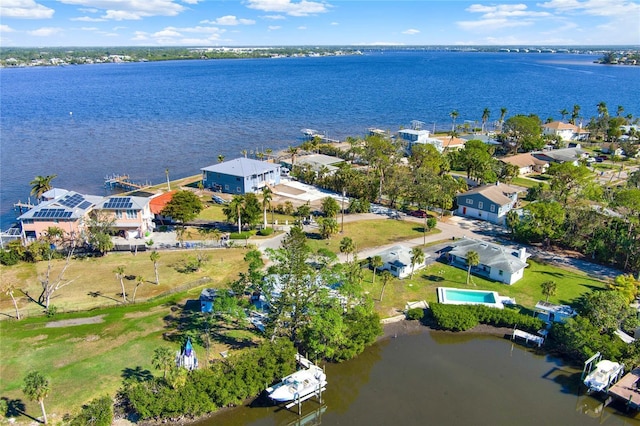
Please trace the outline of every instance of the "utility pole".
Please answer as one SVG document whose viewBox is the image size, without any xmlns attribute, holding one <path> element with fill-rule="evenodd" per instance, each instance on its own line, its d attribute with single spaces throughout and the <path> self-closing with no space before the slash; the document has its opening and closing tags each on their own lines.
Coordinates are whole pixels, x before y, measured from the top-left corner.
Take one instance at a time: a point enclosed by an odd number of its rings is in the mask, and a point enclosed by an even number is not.
<svg viewBox="0 0 640 426">
<path fill-rule="evenodd" d="M 346 191 L 343 187 L 342 193 L 341 208 L 342 212 L 341 225 L 341 229 L 340 233 L 343 233 L 344 227 L 344 200 L 346 196 Z"/>
<path fill-rule="evenodd" d="M 167 168 L 166 167 L 165 171 L 167 182 L 167 186 L 169 191 L 171 190 L 170 186 L 169 173 L 169 169 Z"/>
</svg>

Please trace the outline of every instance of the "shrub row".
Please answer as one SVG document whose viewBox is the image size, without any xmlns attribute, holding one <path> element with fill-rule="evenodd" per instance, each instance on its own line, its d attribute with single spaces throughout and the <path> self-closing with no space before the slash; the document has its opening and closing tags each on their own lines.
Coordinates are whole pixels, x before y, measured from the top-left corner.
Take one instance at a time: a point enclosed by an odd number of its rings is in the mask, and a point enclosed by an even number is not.
<svg viewBox="0 0 640 426">
<path fill-rule="evenodd" d="M 183 369 L 174 369 L 166 379 L 156 377 L 140 381 L 126 381 L 119 394 L 126 412 L 137 414 L 141 419 L 156 419 L 175 420 L 187 416 L 192 417 L 212 412 L 219 408 L 239 404 L 249 397 L 256 396 L 264 389 L 265 385 L 289 374 L 295 370 L 295 349 L 289 340 L 281 339 L 273 342 L 264 343 L 257 348 L 215 363 L 211 367 L 189 372 Z"/>
<path fill-rule="evenodd" d="M 467 330 L 474 327 L 479 324 L 485 324 L 497 327 L 516 327 L 526 331 L 535 332 L 544 326 L 544 322 L 537 318 L 522 314 L 512 309 L 499 309 L 481 305 L 447 305 L 435 303 L 431 305 L 431 312 L 438 326 L 446 330 L 459 331 Z"/>
<path fill-rule="evenodd" d="M 263 236 L 268 236 L 272 234 L 273 234 L 274 230 L 270 227 L 265 227 L 267 228 L 260 229 L 257 233 L 258 235 Z"/>
<path fill-rule="evenodd" d="M 236 232 L 230 233 L 230 234 L 229 238 L 233 240 L 239 240 L 246 239 L 250 238 L 253 234 L 253 231 L 244 231 L 240 233 Z"/>
</svg>

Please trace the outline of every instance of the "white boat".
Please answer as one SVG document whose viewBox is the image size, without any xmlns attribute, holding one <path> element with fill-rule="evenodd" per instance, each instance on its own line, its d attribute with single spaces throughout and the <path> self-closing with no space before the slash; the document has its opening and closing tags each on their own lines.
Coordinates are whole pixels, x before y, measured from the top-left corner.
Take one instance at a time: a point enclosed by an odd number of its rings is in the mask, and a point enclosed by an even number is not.
<svg viewBox="0 0 640 426">
<path fill-rule="evenodd" d="M 600 392 L 606 390 L 610 385 L 614 384 L 623 372 L 623 364 L 618 363 L 607 360 L 602 360 L 597 363 L 593 371 L 588 374 L 584 379 L 584 383 L 588 388 L 589 391 Z"/>
<path fill-rule="evenodd" d="M 287 402 L 302 399 L 311 394 L 324 390 L 327 383 L 324 371 L 319 367 L 312 365 L 308 368 L 300 370 L 286 377 L 279 383 L 266 389 L 266 393 L 270 399 L 277 403 Z"/>
</svg>

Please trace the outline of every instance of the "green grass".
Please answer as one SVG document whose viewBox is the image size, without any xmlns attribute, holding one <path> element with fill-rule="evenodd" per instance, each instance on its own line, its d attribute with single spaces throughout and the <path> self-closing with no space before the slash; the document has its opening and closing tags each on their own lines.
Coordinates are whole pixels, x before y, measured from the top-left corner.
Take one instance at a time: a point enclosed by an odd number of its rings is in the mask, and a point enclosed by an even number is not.
<svg viewBox="0 0 640 426">
<path fill-rule="evenodd" d="M 437 302 L 436 287 L 454 287 L 496 291 L 501 295 L 515 298 L 518 305 L 526 312 L 530 312 L 539 300 L 544 300 L 541 289 L 541 283 L 550 280 L 556 281 L 557 287 L 557 294 L 548 300 L 553 303 L 564 304 L 571 304 L 581 295 L 591 290 L 605 288 L 605 282 L 591 278 L 585 274 L 574 270 L 560 268 L 529 260 L 522 279 L 512 285 L 508 285 L 491 281 L 472 275 L 470 285 L 466 284 L 467 271 L 437 262 L 422 270 L 416 272 L 413 279 L 407 278 L 403 280 L 394 279 L 389 282 L 382 302 L 378 301 L 381 290 L 381 279 L 376 277 L 375 286 L 372 282 L 372 271 L 366 271 L 364 286 L 376 302 L 376 308 L 383 317 L 393 315 L 403 310 L 407 301 L 424 300 L 431 302 Z"/>
<path fill-rule="evenodd" d="M 538 185 L 541 181 L 531 180 L 534 178 L 528 178 L 518 177 L 514 179 L 510 182 L 514 185 L 515 185 L 527 188 L 531 188 Z M 545 188 L 549 186 L 545 184 Z"/>
<path fill-rule="evenodd" d="M 339 253 L 340 240 L 345 237 L 351 237 L 356 244 L 358 250 L 365 249 L 402 241 L 408 239 L 419 238 L 423 236 L 423 225 L 414 222 L 384 219 L 380 220 L 369 220 L 346 223 L 344 225 L 344 233 L 339 233 L 326 240 L 320 239 L 319 233 L 312 233 L 308 234 L 308 244 L 314 252 L 321 248 L 326 248 L 336 253 Z M 431 235 L 440 231 L 436 229 L 426 234 Z"/>
</svg>

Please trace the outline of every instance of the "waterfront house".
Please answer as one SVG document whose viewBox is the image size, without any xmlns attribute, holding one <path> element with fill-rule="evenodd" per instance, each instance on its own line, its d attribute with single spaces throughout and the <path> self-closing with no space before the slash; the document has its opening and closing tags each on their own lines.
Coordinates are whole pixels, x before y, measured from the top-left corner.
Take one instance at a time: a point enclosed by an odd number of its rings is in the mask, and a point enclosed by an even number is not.
<svg viewBox="0 0 640 426">
<path fill-rule="evenodd" d="M 549 162 L 537 158 L 530 153 L 523 153 L 507 157 L 499 158 L 503 163 L 510 164 L 514 165 L 519 168 L 519 175 L 527 175 L 533 173 L 545 173 L 549 166 Z"/>
<path fill-rule="evenodd" d="M 417 271 L 424 268 L 426 265 L 426 259 L 430 256 L 425 253 L 425 259 L 422 263 L 417 263 L 413 267 L 411 260 L 411 249 L 402 245 L 397 245 L 376 254 L 382 258 L 383 265 L 379 270 L 387 270 L 394 276 L 401 279 L 405 278 L 411 275 L 412 271 Z"/>
<path fill-rule="evenodd" d="M 398 139 L 402 144 L 404 146 L 406 155 L 410 155 L 414 146 L 418 144 L 432 144 L 438 151 L 442 153 L 444 149 L 443 142 L 439 139 L 430 137 L 430 133 L 428 130 L 416 129 L 403 129 L 398 131 Z"/>
<path fill-rule="evenodd" d="M 142 238 L 148 232 L 152 231 L 155 227 L 150 206 L 150 198 L 133 196 L 110 196 L 102 199 L 95 206 L 94 211 L 100 221 L 113 221 L 111 228 L 117 234 L 125 238 Z"/>
<path fill-rule="evenodd" d="M 156 195 L 150 198 L 149 205 L 151 212 L 153 215 L 155 220 L 159 221 L 161 223 L 166 221 L 170 223 L 171 219 L 162 215 L 162 211 L 168 203 L 173 199 L 173 195 L 178 191 L 174 190 L 162 194 Z"/>
<path fill-rule="evenodd" d="M 464 148 L 467 140 L 459 137 L 443 136 L 438 136 L 433 138 L 439 140 L 444 150 L 452 151 L 456 151 Z"/>
<path fill-rule="evenodd" d="M 471 267 L 471 272 L 477 275 L 496 281 L 511 285 L 521 279 L 527 266 L 526 260 L 529 256 L 525 248 L 515 250 L 489 242 L 468 238 L 464 238 L 457 241 L 447 248 L 441 251 L 451 265 L 462 269 L 467 270 L 468 266 L 466 261 L 468 253 L 472 251 L 478 253 L 479 259 L 479 264 Z"/>
<path fill-rule="evenodd" d="M 310 155 L 295 156 L 295 167 L 309 168 L 316 173 L 317 176 L 321 174 L 328 175 L 334 174 L 339 168 L 337 164 L 345 162 L 342 158 L 321 154 L 308 154 Z M 292 170 L 294 165 L 291 158 L 282 160 L 281 164 L 290 170 Z"/>
<path fill-rule="evenodd" d="M 22 231 L 22 239 L 24 243 L 29 243 L 43 236 L 49 227 L 58 227 L 66 234 L 66 238 L 75 238 L 82 237 L 85 233 L 89 214 L 102 197 L 96 196 L 83 195 L 76 192 L 59 189 L 46 192 L 43 196 L 44 201 L 29 210 L 17 218 L 20 222 Z"/>
<path fill-rule="evenodd" d="M 240 194 L 253 193 L 259 191 L 266 186 L 272 186 L 280 184 L 281 166 L 276 164 L 241 157 L 236 159 L 209 166 L 201 169 L 202 173 L 202 179 L 204 187 L 213 189 L 215 191 L 234 194 Z"/>
<path fill-rule="evenodd" d="M 479 186 L 456 196 L 458 208 L 457 213 L 462 216 L 484 220 L 498 224 L 504 224 L 506 214 L 516 206 L 518 199 L 518 195 L 519 189 L 513 187 L 502 183 L 498 183 L 491 185 Z"/>
<path fill-rule="evenodd" d="M 542 131 L 543 135 L 559 136 L 564 141 L 583 141 L 588 139 L 590 133 L 581 127 L 568 123 L 558 121 L 554 121 L 549 123 L 545 123 L 542 127 Z"/>
</svg>

